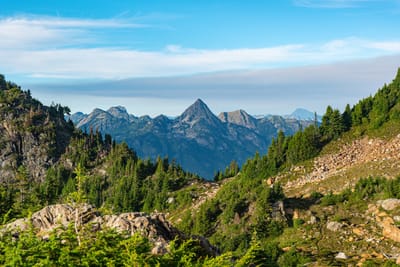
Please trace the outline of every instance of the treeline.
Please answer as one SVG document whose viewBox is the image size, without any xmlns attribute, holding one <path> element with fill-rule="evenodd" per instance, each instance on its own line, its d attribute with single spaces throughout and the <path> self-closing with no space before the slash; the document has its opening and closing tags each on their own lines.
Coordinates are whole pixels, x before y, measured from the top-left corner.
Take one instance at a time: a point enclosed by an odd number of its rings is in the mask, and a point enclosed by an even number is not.
<svg viewBox="0 0 400 267">
<path fill-rule="evenodd" d="M 48 169 L 47 174 L 43 181 L 39 182 L 32 181 L 26 168 L 22 164 L 18 170 L 15 183 L 0 185 L 0 212 L 4 217 L 6 213 L 8 218 L 26 216 L 31 211 L 36 210 L 45 205 L 65 202 L 69 194 L 75 191 L 76 176 L 73 170 L 79 165 L 83 167 L 86 178 L 82 186 L 88 203 L 115 212 L 140 211 L 150 212 L 155 210 L 162 211 L 169 207 L 167 201 L 172 192 L 184 187 L 189 181 L 200 180 L 199 176 L 184 171 L 174 162 L 169 162 L 167 158 L 159 158 L 154 162 L 150 160 L 142 160 L 124 143 L 117 144 L 107 134 L 104 139 L 99 132 L 84 133 L 77 130 L 71 140 L 66 152 L 62 157 L 59 162 Z M 180 198 L 182 203 L 174 203 L 174 207 L 191 204 L 191 198 Z"/>
<path fill-rule="evenodd" d="M 358 127 L 361 132 L 370 129 L 377 129 L 385 123 L 391 120 L 400 120 L 400 68 L 395 78 L 389 85 L 385 84 L 375 95 L 363 99 L 351 108 L 348 104 L 342 114 L 339 110 L 328 106 L 319 126 L 316 123 L 298 132 L 292 136 L 286 136 L 281 132 L 273 139 L 266 155 L 262 156 L 256 154 L 254 158 L 249 160 L 243 165 L 241 173 L 248 178 L 253 178 L 257 177 L 264 178 L 274 175 L 280 171 L 297 163 L 307 160 L 316 156 L 326 144 L 338 138 L 345 132 Z"/>
<path fill-rule="evenodd" d="M 21 137 L 30 135 L 34 140 L 43 143 L 43 149 L 47 150 L 49 156 L 51 160 L 56 159 L 65 151 L 65 148 L 74 129 L 74 125 L 71 121 L 67 122 L 64 118 L 64 114 L 69 114 L 70 110 L 68 107 L 57 104 L 46 106 L 32 97 L 30 90 L 24 91 L 16 84 L 5 80 L 4 76 L 0 74 L 0 120 L 10 125 L 15 133 L 14 139 L 21 139 Z M 21 140 L 6 140 L 2 135 L 0 138 L 0 149 L 6 147 L 8 142 L 16 142 Z M 16 169 L 23 164 L 19 149 L 15 149 L 17 153 L 18 151 Z M 11 143 L 11 146 L 18 146 L 18 144 Z"/>
<path fill-rule="evenodd" d="M 106 135 L 104 140 L 99 132 L 90 131 L 89 134 L 80 133 L 80 135 L 72 140 L 65 156 L 67 161 L 77 162 L 87 169 L 88 177 L 85 184 L 83 186 L 89 202 L 97 207 L 101 207 L 109 209 L 115 212 L 140 211 L 150 212 L 156 210 L 161 211 L 168 208 L 168 199 L 173 192 L 187 185 L 188 181 L 199 180 L 198 176 L 184 171 L 175 161 L 169 162 L 168 158 L 157 158 L 155 162 L 138 158 L 135 152 L 128 147 L 126 143 L 117 144 L 110 136 Z M 74 182 L 74 177 L 69 176 L 64 191 L 61 195 L 68 194 L 69 188 Z M 183 205 L 188 203 L 179 203 Z M 57 176 L 56 180 L 60 180 Z"/>
</svg>

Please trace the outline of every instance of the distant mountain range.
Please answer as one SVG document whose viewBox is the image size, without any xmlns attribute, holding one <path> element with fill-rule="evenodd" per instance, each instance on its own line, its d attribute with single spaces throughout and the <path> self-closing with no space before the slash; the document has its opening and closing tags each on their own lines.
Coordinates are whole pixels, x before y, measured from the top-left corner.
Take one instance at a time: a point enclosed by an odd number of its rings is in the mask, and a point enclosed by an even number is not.
<svg viewBox="0 0 400 267">
<path fill-rule="evenodd" d="M 90 114 L 76 113 L 69 117 L 76 126 L 86 131 L 91 129 L 106 133 L 111 134 L 116 141 L 124 141 L 137 152 L 140 157 L 144 158 L 148 157 L 153 159 L 159 156 L 167 156 L 171 159 L 175 159 L 184 169 L 196 173 L 205 178 L 211 179 L 218 170 L 223 170 L 232 160 L 236 160 L 241 165 L 257 151 L 265 153 L 272 139 L 281 130 L 286 134 L 290 135 L 314 122 L 314 113 L 303 110 L 297 110 L 289 116 L 282 116 L 270 115 L 260 118 L 256 118 L 241 110 L 230 112 L 223 112 L 217 116 L 213 114 L 204 102 L 199 99 L 176 118 L 169 118 L 163 115 L 152 118 L 148 116 L 137 117 L 127 113 L 126 109 L 121 106 L 113 107 L 106 111 L 99 109 L 93 110 Z"/>
<path fill-rule="evenodd" d="M 322 120 L 322 116 L 318 115 L 314 112 L 301 108 L 297 108 L 294 112 L 289 115 L 284 116 L 288 118 L 293 118 L 299 120 L 315 120 L 315 119 L 319 122 L 323 121 Z"/>
</svg>

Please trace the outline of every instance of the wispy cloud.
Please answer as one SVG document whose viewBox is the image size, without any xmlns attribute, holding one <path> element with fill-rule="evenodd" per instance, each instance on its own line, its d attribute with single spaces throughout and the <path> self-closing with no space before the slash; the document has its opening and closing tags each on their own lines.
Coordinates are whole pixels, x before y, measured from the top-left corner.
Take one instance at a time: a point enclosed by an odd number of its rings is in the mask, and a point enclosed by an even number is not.
<svg viewBox="0 0 400 267">
<path fill-rule="evenodd" d="M 154 116 L 163 113 L 169 115 L 178 115 L 197 98 L 202 98 L 211 108 L 216 113 L 243 108 L 251 114 L 287 114 L 299 107 L 304 107 L 322 114 L 328 104 L 343 110 L 346 103 L 355 104 L 358 100 L 372 94 L 386 82 L 387 84 L 394 77 L 400 61 L 400 55 L 360 60 L 355 60 L 337 63 L 291 68 L 265 69 L 240 71 L 232 71 L 195 75 L 172 77 L 126 79 L 117 81 L 99 81 L 95 83 L 75 84 L 26 84 L 32 91 L 33 95 L 49 104 L 53 101 L 62 103 L 69 106 L 74 112 L 79 111 L 89 112 L 97 107 L 107 109 L 113 105 L 125 105 L 129 111 L 137 115 L 148 114 Z"/>
<path fill-rule="evenodd" d="M 351 8 L 360 7 L 362 4 L 370 2 L 379 2 L 379 0 L 294 0 L 293 3 L 298 6 L 302 7 L 311 8 Z"/>
<path fill-rule="evenodd" d="M 70 45 L 76 45 L 94 41 L 87 37 L 91 30 L 102 29 L 140 28 L 147 27 L 147 25 L 136 23 L 129 20 L 117 19 L 83 19 L 71 18 L 49 17 L 27 16 L 19 16 L 0 19 L 0 48 L 10 50 L 23 47 L 30 48 L 42 48 L 56 47 Z"/>
<path fill-rule="evenodd" d="M 187 48 L 176 45 L 169 45 L 160 50 L 146 51 L 128 47 L 98 47 L 99 38 L 94 30 L 101 30 L 125 28 L 134 29 L 147 26 L 130 20 L 120 20 L 116 19 L 102 20 L 75 19 L 51 17 L 15 17 L 0 20 L 0 68 L 5 74 L 23 75 L 35 78 L 94 79 L 121 79 L 135 77 L 151 77 L 192 74 L 197 73 L 255 68 L 268 68 L 316 64 L 334 62 L 338 60 L 346 60 L 386 55 L 400 52 L 400 40 L 390 40 L 384 41 L 366 40 L 353 37 L 325 42 L 317 44 L 311 43 L 290 44 L 270 47 L 254 48 L 220 49 L 199 49 Z M 330 3 L 344 1 L 326 1 Z M 358 2 L 354 0 L 348 2 Z"/>
</svg>

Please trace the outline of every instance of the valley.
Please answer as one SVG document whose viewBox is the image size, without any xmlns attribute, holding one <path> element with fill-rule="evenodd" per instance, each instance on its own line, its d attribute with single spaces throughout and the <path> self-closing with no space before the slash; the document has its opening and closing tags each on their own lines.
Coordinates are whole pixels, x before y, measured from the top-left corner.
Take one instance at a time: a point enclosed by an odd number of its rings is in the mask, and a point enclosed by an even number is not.
<svg viewBox="0 0 400 267">
<path fill-rule="evenodd" d="M 158 157 L 154 160 L 144 159 L 124 142 L 119 142 L 110 135 L 100 131 L 116 125 L 140 124 L 142 131 L 165 133 L 165 124 L 181 144 L 183 136 L 209 147 L 219 145 L 214 136 L 240 144 L 262 133 L 262 123 L 273 124 L 269 118 L 256 119 L 241 110 L 216 117 L 200 99 L 176 119 L 160 118 L 136 118 L 126 113 L 123 108 L 113 108 L 106 112 L 98 110 L 88 116 L 80 115 L 80 123 L 96 118 L 97 123 L 84 132 L 65 119 L 69 109 L 60 105 L 45 106 L 15 84 L 7 81 L 0 92 L 1 136 L 1 157 L 0 212 L 3 222 L 0 240 L 0 260 L 1 264 L 28 265 L 41 264 L 66 266 L 72 262 L 79 267 L 89 263 L 99 267 L 113 262 L 118 266 L 136 265 L 187 266 L 342 266 L 394 266 L 400 263 L 400 231 L 397 226 L 400 220 L 399 114 L 400 100 L 400 70 L 391 84 L 385 85 L 374 95 L 361 100 L 343 112 L 328 106 L 320 124 L 310 123 L 289 134 L 280 131 L 272 137 L 266 153 L 255 153 L 240 166 L 228 163 L 215 182 L 205 180 L 196 173 L 187 171 L 168 157 Z M 231 132 L 241 130 L 230 138 L 225 131 Z"/>
<path fill-rule="evenodd" d="M 296 0 L 274 1 L 215 0 L 185 1 L 180 0 L 24 1 L 1 1 L 0 14 L 0 267 L 198 267 L 391 267 L 400 266 L 400 72 L 400 0 Z"/>
</svg>

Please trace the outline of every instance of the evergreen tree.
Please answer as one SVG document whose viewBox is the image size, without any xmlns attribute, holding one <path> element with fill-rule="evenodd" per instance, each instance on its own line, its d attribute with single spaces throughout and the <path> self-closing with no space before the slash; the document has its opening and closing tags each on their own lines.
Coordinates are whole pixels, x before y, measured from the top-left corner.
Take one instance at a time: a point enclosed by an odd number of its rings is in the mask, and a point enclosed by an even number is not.
<svg viewBox="0 0 400 267">
<path fill-rule="evenodd" d="M 254 232 L 251 239 L 250 246 L 243 257 L 240 258 L 235 266 L 238 267 L 259 266 L 275 266 L 272 262 L 268 261 L 268 256 L 261 246 L 261 242 L 258 240 L 256 231 Z"/>
<path fill-rule="evenodd" d="M 82 230 L 81 213 L 81 209 L 83 204 L 86 203 L 86 196 L 84 190 L 84 184 L 87 180 L 87 176 L 84 173 L 84 169 L 79 163 L 74 172 L 76 176 L 75 178 L 76 184 L 76 191 L 70 194 L 70 199 L 71 203 L 75 210 L 74 226 L 79 248 L 82 244 Z"/>
<path fill-rule="evenodd" d="M 345 129 L 345 124 L 339 110 L 338 109 L 334 109 L 333 110 L 331 106 L 328 106 L 326 112 L 323 117 L 322 120 L 321 127 L 320 125 L 321 140 L 324 144 L 330 141 L 339 137 L 341 133 L 343 133 Z"/>
<path fill-rule="evenodd" d="M 345 108 L 345 110 L 342 115 L 342 119 L 345 132 L 346 131 L 350 129 L 352 125 L 352 118 L 351 109 L 349 104 L 347 104 Z"/>
<path fill-rule="evenodd" d="M 7 83 L 5 79 L 5 76 L 1 74 L 0 75 L 0 91 L 2 90 L 6 90 L 7 88 Z"/>
</svg>

